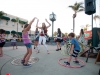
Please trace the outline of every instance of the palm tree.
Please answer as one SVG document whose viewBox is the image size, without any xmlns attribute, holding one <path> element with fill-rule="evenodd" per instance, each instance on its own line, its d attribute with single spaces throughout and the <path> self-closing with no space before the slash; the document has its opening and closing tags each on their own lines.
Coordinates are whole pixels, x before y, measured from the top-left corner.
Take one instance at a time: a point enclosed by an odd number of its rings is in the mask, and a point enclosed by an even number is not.
<svg viewBox="0 0 100 75">
<path fill-rule="evenodd" d="M 66 32 L 65 35 L 66 36 L 69 34 Z"/>
<path fill-rule="evenodd" d="M 56 30 L 53 34 L 53 36 L 56 36 L 57 34 Z"/>
<path fill-rule="evenodd" d="M 0 18 L 1 20 L 2 16 L 6 14 L 7 13 L 5 13 L 2 11 L 0 11 Z"/>
<path fill-rule="evenodd" d="M 73 18 L 73 33 L 75 29 L 75 19 L 78 12 L 84 11 L 84 7 L 82 5 L 84 4 L 81 2 L 77 3 L 77 2 L 73 5 L 67 6 L 69 7 L 74 11 Z"/>
<path fill-rule="evenodd" d="M 0 11 L 0 19 L 5 13 L 2 11 Z"/>
<path fill-rule="evenodd" d="M 96 15 L 92 18 L 94 18 L 96 26 L 97 27 L 96 19 L 100 19 L 100 16 L 98 15 Z"/>
<path fill-rule="evenodd" d="M 92 25 L 86 24 L 83 28 L 84 31 L 88 31 L 86 30 Z"/>
</svg>

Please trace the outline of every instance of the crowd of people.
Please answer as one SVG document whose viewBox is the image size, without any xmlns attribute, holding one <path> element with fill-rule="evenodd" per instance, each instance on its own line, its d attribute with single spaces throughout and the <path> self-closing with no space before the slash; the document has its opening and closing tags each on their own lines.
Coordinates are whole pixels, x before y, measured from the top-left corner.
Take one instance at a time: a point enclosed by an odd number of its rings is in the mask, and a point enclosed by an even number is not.
<svg viewBox="0 0 100 75">
<path fill-rule="evenodd" d="M 39 19 L 35 17 L 30 22 L 30 23 L 25 25 L 23 30 L 22 31 L 22 35 L 23 43 L 25 44 L 27 51 L 24 56 L 21 62 L 23 65 L 24 66 L 28 66 L 32 65 L 28 63 L 29 60 L 31 56 L 32 52 L 32 43 L 30 38 L 29 37 L 28 31 L 30 30 L 32 23 L 36 20 L 37 20 L 35 33 L 34 44 L 34 49 L 38 49 L 36 51 L 36 53 L 40 53 L 40 48 L 41 44 L 43 44 L 45 48 L 45 49 L 47 52 L 47 54 L 50 54 L 49 50 L 46 44 L 46 42 L 48 38 L 47 35 L 48 37 L 47 31 L 48 33 L 48 29 L 51 25 L 46 18 L 45 21 L 49 24 L 47 25 L 44 23 L 43 22 L 41 27 L 38 26 Z M 60 28 L 58 28 L 57 31 L 57 35 L 54 39 L 54 40 L 56 43 L 57 47 L 56 51 L 62 50 L 61 49 L 61 43 L 64 42 L 62 43 L 66 42 L 67 39 L 71 40 L 71 45 L 70 56 L 67 62 L 63 62 L 67 65 L 71 65 L 70 64 L 72 57 L 72 56 L 75 57 L 75 63 L 79 63 L 77 59 L 77 56 L 80 51 L 80 49 L 79 42 L 83 43 L 84 41 L 84 35 L 85 37 L 83 29 L 81 29 L 80 34 L 77 38 L 75 38 L 75 34 L 73 33 L 67 34 L 69 35 L 65 38 L 62 38 L 62 33 Z M 0 30 L 0 57 L 3 56 L 3 51 L 2 49 L 5 44 L 5 30 L 1 29 Z M 14 33 L 11 38 L 11 45 L 13 46 L 13 50 L 15 45 L 17 50 L 17 48 L 16 41 L 17 37 Z M 40 33 L 38 29 L 41 29 L 41 31 Z"/>
</svg>

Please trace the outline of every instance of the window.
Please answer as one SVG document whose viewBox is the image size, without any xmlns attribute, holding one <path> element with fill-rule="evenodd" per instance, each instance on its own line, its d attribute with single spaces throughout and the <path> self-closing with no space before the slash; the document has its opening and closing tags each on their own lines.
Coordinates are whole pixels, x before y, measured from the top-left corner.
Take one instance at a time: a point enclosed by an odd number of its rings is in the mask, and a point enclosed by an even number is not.
<svg viewBox="0 0 100 75">
<path fill-rule="evenodd" d="M 0 25 L 4 24 L 3 23 L 1 19 L 0 21 Z"/>
<path fill-rule="evenodd" d="M 20 26 L 23 28 L 23 25 Z"/>
<path fill-rule="evenodd" d="M 18 24 L 18 28 L 22 28 L 20 24 Z"/>
<path fill-rule="evenodd" d="M 6 21 L 6 25 L 8 25 L 8 21 Z"/>
<path fill-rule="evenodd" d="M 14 22 L 13 21 L 12 26 L 14 26 Z"/>
</svg>

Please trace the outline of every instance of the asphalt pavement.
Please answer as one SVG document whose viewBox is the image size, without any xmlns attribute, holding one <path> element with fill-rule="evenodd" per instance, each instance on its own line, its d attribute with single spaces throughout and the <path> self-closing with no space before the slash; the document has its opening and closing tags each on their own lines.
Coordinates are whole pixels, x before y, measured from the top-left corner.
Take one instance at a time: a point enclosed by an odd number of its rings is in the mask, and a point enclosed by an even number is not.
<svg viewBox="0 0 100 75">
<path fill-rule="evenodd" d="M 50 54 L 47 54 L 47 53 L 43 45 L 41 45 L 41 46 L 40 50 L 41 49 L 39 54 L 36 53 L 36 49 L 33 49 L 33 52 L 29 61 L 31 64 L 32 62 L 32 66 L 30 67 L 23 67 L 20 63 L 20 61 L 24 55 L 26 51 L 26 47 L 24 46 L 18 46 L 18 49 L 13 50 L 12 47 L 8 46 L 10 47 L 4 47 L 3 49 L 3 53 L 4 53 L 3 57 L 0 57 L 0 75 L 8 75 L 6 74 L 13 75 L 98 75 L 99 70 L 100 66 L 100 63 L 95 64 L 94 61 L 95 63 L 95 58 L 89 58 L 89 59 L 85 66 L 80 68 L 72 68 L 64 67 L 58 64 L 58 60 L 61 58 L 68 58 L 68 54 L 67 56 L 62 55 L 61 52 L 63 51 L 63 47 L 62 46 L 62 51 L 56 51 L 56 46 L 54 45 L 47 45 L 48 48 L 50 52 Z M 86 58 L 87 57 L 79 57 L 79 59 L 85 62 Z M 72 60 L 71 65 L 72 66 L 77 66 L 79 65 L 75 65 Z M 67 61 L 66 59 L 64 60 L 59 61 L 63 64 L 65 64 L 62 62 Z"/>
</svg>

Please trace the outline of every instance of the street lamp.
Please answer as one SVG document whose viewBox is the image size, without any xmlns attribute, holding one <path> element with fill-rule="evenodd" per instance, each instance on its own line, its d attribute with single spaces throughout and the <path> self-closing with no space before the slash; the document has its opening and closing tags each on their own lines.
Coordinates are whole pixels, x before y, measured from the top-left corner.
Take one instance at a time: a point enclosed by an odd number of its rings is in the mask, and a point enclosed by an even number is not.
<svg viewBox="0 0 100 75">
<path fill-rule="evenodd" d="M 53 13 L 49 15 L 50 22 L 51 20 L 52 22 L 52 38 L 53 36 L 53 30 L 54 26 L 53 28 L 54 24 L 54 21 L 56 21 L 56 15 L 52 12 Z"/>
</svg>

